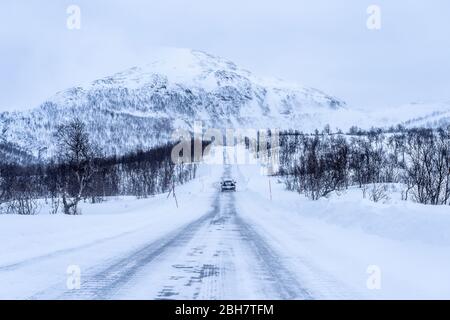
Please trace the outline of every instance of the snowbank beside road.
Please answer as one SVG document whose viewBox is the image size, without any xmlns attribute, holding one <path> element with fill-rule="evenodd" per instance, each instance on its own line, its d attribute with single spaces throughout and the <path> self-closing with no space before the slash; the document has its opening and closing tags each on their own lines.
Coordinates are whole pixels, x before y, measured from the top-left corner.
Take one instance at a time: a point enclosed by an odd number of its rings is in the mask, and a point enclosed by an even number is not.
<svg viewBox="0 0 450 320">
<path fill-rule="evenodd" d="M 133 197 L 116 197 L 97 204 L 85 203 L 80 204 L 82 215 L 74 216 L 69 216 L 61 214 L 49 215 L 50 209 L 44 203 L 39 214 L 34 216 L 6 215 L 0 215 L 0 241 L 1 245 L 0 266 L 17 263 L 23 259 L 47 254 L 61 250 L 75 249 L 107 239 L 116 237 L 144 229 L 151 229 L 150 237 L 158 237 L 197 218 L 208 210 L 211 203 L 210 199 L 216 190 L 213 186 L 220 178 L 223 169 L 216 167 L 201 167 L 198 178 L 175 189 L 179 207 L 172 196 L 168 198 L 166 193 L 145 199 L 137 199 Z"/>
<path fill-rule="evenodd" d="M 82 216 L 69 216 L 61 214 L 51 215 L 44 205 L 39 214 L 34 216 L 0 215 L 0 299 L 27 298 L 57 283 L 64 283 L 67 277 L 66 271 L 68 266 L 77 265 L 84 272 L 110 259 L 119 257 L 139 248 L 146 243 L 157 240 L 199 218 L 211 209 L 211 199 L 216 193 L 215 183 L 219 180 L 222 173 L 222 167 L 204 167 L 199 169 L 198 178 L 176 189 L 178 208 L 171 195 L 168 199 L 166 193 L 146 199 L 137 199 L 133 197 L 122 197 L 95 204 L 85 203 L 81 204 Z"/>
<path fill-rule="evenodd" d="M 393 201 L 387 204 L 375 203 L 362 199 L 362 193 L 358 190 L 350 190 L 347 194 L 317 201 L 311 201 L 294 192 L 286 191 L 283 184 L 277 184 L 275 178 L 271 178 L 272 201 L 270 199 L 269 178 L 260 174 L 260 170 L 255 166 L 236 167 L 235 174 L 239 177 L 238 185 L 242 187 L 237 194 L 237 210 L 247 221 L 254 225 L 257 231 L 285 257 L 286 262 L 316 297 L 333 299 L 344 298 L 439 298 L 450 299 L 450 243 L 448 235 L 450 228 L 450 211 L 446 206 L 438 207 L 426 206 L 413 203 Z M 381 290 L 371 290 L 366 286 L 369 278 L 368 269 L 375 265 L 381 272 Z"/>
</svg>

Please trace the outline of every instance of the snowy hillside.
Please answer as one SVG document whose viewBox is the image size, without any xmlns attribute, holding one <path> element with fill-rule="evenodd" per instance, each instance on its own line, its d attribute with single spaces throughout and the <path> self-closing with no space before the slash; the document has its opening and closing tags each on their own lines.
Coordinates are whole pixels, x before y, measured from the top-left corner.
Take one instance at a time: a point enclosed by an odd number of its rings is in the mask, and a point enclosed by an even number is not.
<svg viewBox="0 0 450 320">
<path fill-rule="evenodd" d="M 387 128 L 391 126 L 403 125 L 408 128 L 419 127 L 435 128 L 448 126 L 450 123 L 450 102 L 436 103 L 416 102 L 414 103 L 409 103 L 398 106 L 381 106 L 378 108 L 373 108 L 368 110 L 353 108 L 347 108 L 341 111 L 341 119 L 338 121 L 330 119 L 330 123 L 338 123 L 344 130 L 350 126 L 355 125 L 367 129 L 371 127 Z"/>
<path fill-rule="evenodd" d="M 410 104 L 395 108 L 379 108 L 368 110 L 347 107 L 345 102 L 314 89 L 273 79 L 258 77 L 225 59 L 202 52 L 185 49 L 160 49 L 148 58 L 149 63 L 141 67 L 135 67 L 95 81 L 84 86 L 74 87 L 58 93 L 34 109 L 21 112 L 0 112 L 0 125 L 7 128 L 7 141 L 15 145 L 16 149 L 34 156 L 46 158 L 54 153 L 52 137 L 57 125 L 76 116 L 86 123 L 92 138 L 100 145 L 107 154 L 122 154 L 140 147 L 145 149 L 169 140 L 176 128 L 191 129 L 195 121 L 203 121 L 204 128 L 294 129 L 309 132 L 323 128 L 327 123 L 333 128 L 346 130 L 355 125 L 364 128 L 394 126 L 401 123 L 407 126 L 441 126 L 450 123 L 450 104 Z"/>
<path fill-rule="evenodd" d="M 398 106 L 381 106 L 377 108 L 365 109 L 353 107 L 343 108 L 336 112 L 328 114 L 328 118 L 322 119 L 323 122 L 330 124 L 332 128 L 339 128 L 343 130 L 347 130 L 352 126 L 357 126 L 364 129 L 370 129 L 371 127 L 384 128 L 386 129 L 392 126 L 402 125 L 408 128 L 419 127 L 433 128 L 446 127 L 450 124 L 450 102 L 434 103 L 417 102 L 415 103 L 409 103 Z M 318 129 L 322 128 L 319 125 Z"/>
<path fill-rule="evenodd" d="M 67 119 L 77 116 L 87 123 L 91 133 L 108 154 L 129 152 L 139 146 L 148 147 L 169 139 L 175 128 L 191 128 L 195 120 L 203 120 L 205 126 L 216 128 L 233 127 L 256 128 L 300 128 L 304 130 L 313 130 L 324 125 L 333 113 L 345 108 L 345 103 L 317 90 L 283 82 L 279 80 L 259 78 L 247 71 L 240 68 L 230 61 L 201 52 L 184 49 L 165 49 L 155 53 L 148 64 L 142 67 L 136 67 L 93 82 L 83 87 L 74 87 L 58 93 L 37 108 L 26 112 L 7 112 L 0 115 L 0 120 L 8 125 L 8 139 L 36 156 L 48 156 L 52 154 L 52 135 L 57 125 Z"/>
<path fill-rule="evenodd" d="M 440 127 L 444 127 L 450 125 L 450 103 L 434 103 L 430 104 L 420 103 L 414 103 L 402 106 L 396 109 L 394 113 L 398 118 L 398 122 L 400 122 L 407 127 L 429 127 L 433 128 Z M 405 118 L 405 114 L 409 114 L 409 120 L 401 120 Z"/>
</svg>

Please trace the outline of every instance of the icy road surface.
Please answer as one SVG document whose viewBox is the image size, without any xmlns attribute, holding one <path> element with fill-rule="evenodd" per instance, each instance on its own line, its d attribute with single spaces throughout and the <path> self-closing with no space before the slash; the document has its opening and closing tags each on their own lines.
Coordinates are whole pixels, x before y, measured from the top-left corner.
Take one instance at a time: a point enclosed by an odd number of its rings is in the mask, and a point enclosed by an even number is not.
<svg viewBox="0 0 450 320">
<path fill-rule="evenodd" d="M 311 201 L 294 192 L 286 191 L 283 183 L 262 174 L 259 165 L 205 165 L 200 166 L 198 178 L 176 189 L 177 203 L 166 194 L 144 199 L 129 197 L 112 198 L 98 204 L 82 203 L 82 216 L 49 215 L 44 203 L 40 214 L 35 216 L 0 215 L 0 299 L 343 299 L 446 299 L 450 298 L 450 240 L 448 236 L 450 217 L 447 206 L 433 207 L 403 202 L 375 203 L 362 199 L 360 189 L 350 190 L 338 197 Z M 219 182 L 223 178 L 237 179 L 237 192 L 221 193 Z M 74 274 L 66 271 L 80 268 L 80 287 L 73 289 Z"/>
<path fill-rule="evenodd" d="M 284 266 L 282 257 L 245 221 L 240 217 L 235 205 L 236 201 L 235 193 L 216 191 L 213 197 L 212 208 L 198 219 L 155 241 L 151 241 L 140 248 L 103 264 L 84 276 L 79 289 L 59 292 L 62 283 L 30 297 L 38 299 L 46 298 L 67 299 L 241 299 L 247 298 L 274 299 L 312 299 L 312 296 L 297 277 Z M 222 178 L 231 178 L 237 175 L 237 167 L 226 164 Z"/>
</svg>

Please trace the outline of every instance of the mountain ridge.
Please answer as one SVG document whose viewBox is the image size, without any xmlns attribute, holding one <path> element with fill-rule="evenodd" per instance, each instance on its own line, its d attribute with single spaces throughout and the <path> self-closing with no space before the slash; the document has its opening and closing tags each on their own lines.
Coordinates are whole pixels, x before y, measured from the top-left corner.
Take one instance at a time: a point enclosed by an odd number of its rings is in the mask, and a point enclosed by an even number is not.
<svg viewBox="0 0 450 320">
<path fill-rule="evenodd" d="M 448 125 L 450 121 L 450 104 L 410 104 L 388 109 L 360 110 L 348 107 L 345 102 L 319 90 L 271 78 L 258 77 L 229 60 L 199 51 L 186 49 L 167 49 L 155 53 L 150 62 L 140 67 L 136 66 L 93 81 L 85 85 L 73 87 L 59 92 L 34 109 L 0 113 L 0 124 L 10 147 L 14 145 L 18 153 L 25 152 L 37 158 L 50 158 L 55 154 L 54 133 L 58 125 L 76 117 L 85 122 L 91 137 L 107 155 L 120 155 L 140 149 L 145 150 L 173 139 L 172 134 L 178 129 L 193 131 L 194 122 L 202 121 L 204 128 L 283 129 L 294 129 L 306 132 L 312 132 L 328 124 L 333 128 L 346 130 L 355 125 L 363 128 L 391 126 L 401 124 L 407 127 L 420 126 L 436 127 Z"/>
<path fill-rule="evenodd" d="M 324 93 L 318 90 L 274 79 L 257 77 L 228 60 L 199 51 L 184 49 L 171 49 L 164 52 L 159 58 L 141 67 L 134 67 L 94 81 L 87 85 L 74 87 L 59 92 L 36 108 L 28 111 L 16 112 L 4 112 L 0 114 L 0 120 L 8 125 L 7 138 L 32 154 L 47 157 L 54 154 L 52 135 L 57 125 L 74 117 L 79 117 L 86 122 L 88 129 L 96 141 L 100 143 L 106 154 L 121 154 L 140 148 L 148 148 L 171 139 L 172 133 L 178 128 L 191 130 L 195 121 L 203 121 L 206 127 L 219 128 L 285 128 L 297 126 L 312 128 L 320 123 L 319 115 L 345 108 L 345 102 Z"/>
</svg>

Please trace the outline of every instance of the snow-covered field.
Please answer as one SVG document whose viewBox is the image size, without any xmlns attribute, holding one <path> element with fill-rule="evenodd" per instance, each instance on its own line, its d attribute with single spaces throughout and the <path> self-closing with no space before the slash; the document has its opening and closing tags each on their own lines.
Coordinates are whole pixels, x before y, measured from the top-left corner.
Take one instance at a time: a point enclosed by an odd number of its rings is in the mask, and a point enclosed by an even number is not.
<svg viewBox="0 0 450 320">
<path fill-rule="evenodd" d="M 339 299 L 450 298 L 450 210 L 446 207 L 432 207 L 396 200 L 396 193 L 388 203 L 374 203 L 364 199 L 360 190 L 352 189 L 341 195 L 313 202 L 284 189 L 284 185 L 262 174 L 259 165 L 202 165 L 198 179 L 176 189 L 178 208 L 173 198 L 162 195 L 147 199 L 119 198 L 96 204 L 83 204 L 81 216 L 48 215 L 44 207 L 39 215 L 26 217 L 0 214 L 0 299 L 43 299 L 48 298 L 71 299 L 269 299 Z M 81 273 L 80 289 L 68 290 L 67 284 L 69 266 L 79 266 Z M 219 193 L 220 177 L 231 177 L 237 180 L 237 193 Z"/>
</svg>

